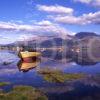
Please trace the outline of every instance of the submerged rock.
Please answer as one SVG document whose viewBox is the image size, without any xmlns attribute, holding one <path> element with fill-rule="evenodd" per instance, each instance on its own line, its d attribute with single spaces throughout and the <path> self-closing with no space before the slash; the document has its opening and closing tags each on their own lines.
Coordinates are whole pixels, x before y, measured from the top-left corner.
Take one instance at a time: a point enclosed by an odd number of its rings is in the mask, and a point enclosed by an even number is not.
<svg viewBox="0 0 100 100">
<path fill-rule="evenodd" d="M 0 87 L 5 86 L 11 84 L 8 82 L 0 82 Z"/>
<path fill-rule="evenodd" d="M 62 71 L 58 70 L 54 70 L 47 68 L 45 68 L 38 71 L 38 73 L 42 75 L 45 80 L 49 82 L 60 83 L 62 83 L 68 81 L 76 80 L 84 77 L 86 75 L 82 74 L 75 74 L 63 73 Z"/>
<path fill-rule="evenodd" d="M 30 86 L 17 86 L 13 87 L 13 88 L 10 92 L 6 93 L 1 91 L 0 94 L 0 100 L 48 100 L 46 96 L 43 94 L 45 93 L 43 93 L 39 90 L 37 90 L 37 89 Z"/>
</svg>

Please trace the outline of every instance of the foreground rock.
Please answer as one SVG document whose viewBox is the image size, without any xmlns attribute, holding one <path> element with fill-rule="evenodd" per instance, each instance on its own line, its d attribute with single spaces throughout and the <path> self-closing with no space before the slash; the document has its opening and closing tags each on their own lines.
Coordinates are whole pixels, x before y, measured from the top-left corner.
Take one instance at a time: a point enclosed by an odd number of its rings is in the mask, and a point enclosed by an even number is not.
<svg viewBox="0 0 100 100">
<path fill-rule="evenodd" d="M 47 100 L 47 98 L 41 91 L 34 88 L 30 86 L 16 86 L 11 90 L 13 91 L 11 91 L 7 93 L 6 93 L 2 91 L 0 93 L 0 100 Z"/>
</svg>

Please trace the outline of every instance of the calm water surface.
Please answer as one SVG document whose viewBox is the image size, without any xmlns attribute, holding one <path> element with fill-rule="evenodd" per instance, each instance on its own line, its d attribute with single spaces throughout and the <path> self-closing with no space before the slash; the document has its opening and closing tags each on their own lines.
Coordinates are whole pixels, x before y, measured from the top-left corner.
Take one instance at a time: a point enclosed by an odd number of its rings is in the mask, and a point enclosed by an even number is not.
<svg viewBox="0 0 100 100">
<path fill-rule="evenodd" d="M 6 51 L 2 51 L 1 53 L 0 51 L 0 81 L 3 82 L 10 82 L 11 84 L 7 86 L 5 86 L 2 88 L 6 91 L 8 91 L 15 85 L 27 85 L 32 86 L 38 88 L 46 93 L 46 94 L 50 100 L 100 100 L 100 63 L 98 63 L 94 65 L 87 65 L 85 66 L 79 65 L 74 62 L 64 62 L 53 60 L 46 58 L 41 58 L 41 61 L 36 65 L 38 66 L 26 72 L 20 71 L 20 69 L 18 66 L 19 60 L 18 56 L 10 52 Z M 70 80 L 63 83 L 51 82 L 45 80 L 43 75 L 38 73 L 37 71 L 40 69 L 44 69 L 42 68 L 49 68 L 53 70 L 57 69 L 67 74 L 68 73 L 77 74 L 75 73 L 81 74 L 85 74 L 85 77 L 83 78 L 78 79 L 74 80 Z M 8 64 L 4 64 L 4 62 L 9 62 Z"/>
</svg>

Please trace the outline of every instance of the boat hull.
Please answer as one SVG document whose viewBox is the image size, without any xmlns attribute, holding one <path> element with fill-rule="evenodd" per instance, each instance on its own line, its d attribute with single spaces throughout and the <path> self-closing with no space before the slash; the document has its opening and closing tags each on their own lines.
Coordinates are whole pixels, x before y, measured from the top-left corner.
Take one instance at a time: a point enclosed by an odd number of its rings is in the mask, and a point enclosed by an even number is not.
<svg viewBox="0 0 100 100">
<path fill-rule="evenodd" d="M 21 52 L 19 53 L 19 57 L 20 57 L 22 61 L 26 62 L 30 62 L 35 61 L 39 58 L 41 54 L 38 52 Z"/>
</svg>

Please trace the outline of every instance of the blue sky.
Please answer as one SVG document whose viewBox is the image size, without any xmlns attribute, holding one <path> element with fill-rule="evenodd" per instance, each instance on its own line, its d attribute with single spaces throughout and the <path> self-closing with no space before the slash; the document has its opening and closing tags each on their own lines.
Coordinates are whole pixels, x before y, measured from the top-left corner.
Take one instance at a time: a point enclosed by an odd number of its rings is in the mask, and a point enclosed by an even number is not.
<svg viewBox="0 0 100 100">
<path fill-rule="evenodd" d="M 23 37 L 27 39 L 31 37 L 36 38 L 36 35 L 52 35 L 56 34 L 60 35 L 64 34 L 71 34 L 71 35 L 81 31 L 95 32 L 98 34 L 100 34 L 100 28 L 99 30 L 100 22 L 100 0 L 1 0 L 0 3 L 0 40 L 1 38 L 0 44 L 4 44 L 11 43 L 18 40 L 22 40 Z"/>
</svg>

